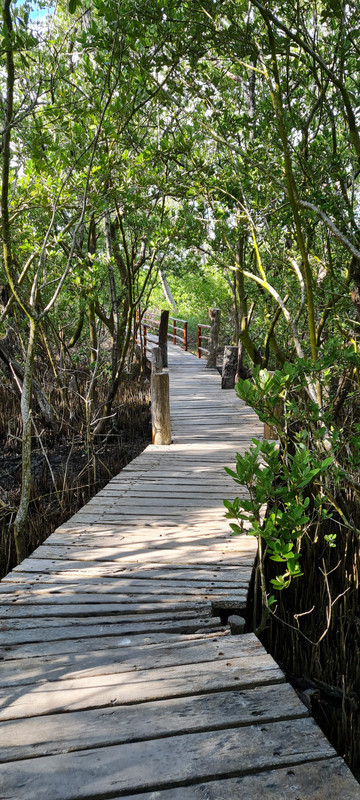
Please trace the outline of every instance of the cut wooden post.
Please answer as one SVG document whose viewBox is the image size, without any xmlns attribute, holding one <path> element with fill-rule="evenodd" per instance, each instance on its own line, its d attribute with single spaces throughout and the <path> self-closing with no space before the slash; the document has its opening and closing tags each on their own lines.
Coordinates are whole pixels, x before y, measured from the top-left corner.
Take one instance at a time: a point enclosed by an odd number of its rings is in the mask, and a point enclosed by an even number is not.
<svg viewBox="0 0 360 800">
<path fill-rule="evenodd" d="M 158 343 L 161 350 L 162 363 L 163 367 L 168 367 L 168 333 L 169 311 L 164 309 L 161 313 L 159 328 L 159 336 Z"/>
<path fill-rule="evenodd" d="M 151 370 L 152 374 L 155 373 L 161 373 L 163 368 L 162 355 L 160 346 L 156 346 L 152 348 L 151 355 Z"/>
<path fill-rule="evenodd" d="M 200 358 L 201 358 L 201 327 L 199 324 L 197 327 L 197 357 Z"/>
<path fill-rule="evenodd" d="M 209 345 L 209 355 L 208 355 L 206 367 L 214 369 L 216 368 L 216 364 L 218 345 L 218 341 L 220 322 L 220 309 L 214 308 L 210 308 L 209 311 L 210 324 Z"/>
<path fill-rule="evenodd" d="M 169 401 L 169 377 L 168 373 L 162 372 L 154 372 L 151 377 L 151 404 L 152 426 L 152 440 L 154 445 L 167 445 L 171 444 L 170 402 Z"/>
<path fill-rule="evenodd" d="M 233 389 L 235 384 L 235 375 L 237 370 L 238 352 L 238 346 L 225 346 L 224 351 L 223 363 L 222 370 L 222 374 L 221 389 Z"/>
<path fill-rule="evenodd" d="M 188 323 L 186 320 L 184 323 L 184 351 L 188 352 Z"/>
</svg>

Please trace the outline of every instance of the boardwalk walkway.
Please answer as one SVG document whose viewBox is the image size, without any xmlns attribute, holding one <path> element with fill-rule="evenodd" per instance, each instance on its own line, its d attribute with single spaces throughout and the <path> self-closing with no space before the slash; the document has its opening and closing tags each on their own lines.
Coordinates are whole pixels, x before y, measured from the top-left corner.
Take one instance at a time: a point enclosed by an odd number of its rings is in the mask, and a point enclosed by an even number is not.
<svg viewBox="0 0 360 800">
<path fill-rule="evenodd" d="M 241 406 L 233 392 L 221 392 L 218 372 L 205 370 L 204 363 L 172 346 L 170 350 L 171 409 L 174 444 L 168 447 L 149 447 L 1 583 L 2 622 L 0 632 L 1 741 L 0 800 L 100 800 L 115 798 L 157 800 L 360 800 L 360 788 L 314 723 L 277 666 L 252 633 L 233 637 L 219 618 L 211 617 L 211 600 L 231 599 L 235 608 L 244 608 L 255 550 L 253 539 L 230 539 L 221 499 L 234 496 L 234 486 L 222 467 L 233 463 L 236 450 L 245 449 L 261 428 L 252 410 Z"/>
</svg>

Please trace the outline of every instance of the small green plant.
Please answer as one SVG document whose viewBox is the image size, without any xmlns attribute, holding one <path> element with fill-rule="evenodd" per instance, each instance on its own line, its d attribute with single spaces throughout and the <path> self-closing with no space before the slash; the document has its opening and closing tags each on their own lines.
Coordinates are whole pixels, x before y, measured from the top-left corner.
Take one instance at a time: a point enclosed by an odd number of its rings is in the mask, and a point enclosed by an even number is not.
<svg viewBox="0 0 360 800">
<path fill-rule="evenodd" d="M 253 446 L 243 455 L 237 454 L 236 470 L 225 469 L 237 484 L 248 487 L 249 499 L 237 498 L 232 502 L 224 500 L 227 518 L 237 520 L 229 525 L 235 535 L 241 533 L 246 527 L 248 535 L 260 536 L 265 545 L 265 553 L 272 561 L 284 564 L 284 571 L 271 580 L 274 589 L 281 590 L 289 586 L 291 580 L 303 574 L 300 563 L 300 543 L 310 521 L 315 498 L 319 509 L 321 499 L 319 479 L 332 463 L 332 456 L 320 461 L 304 446 L 299 435 L 293 455 L 284 456 L 276 442 L 253 440 Z M 266 593 L 265 602 L 266 607 L 275 602 L 275 597 L 269 599 Z M 329 536 L 327 540 L 333 546 L 333 537 Z"/>
<path fill-rule="evenodd" d="M 334 466 L 334 456 L 328 454 L 320 444 L 325 432 L 317 405 L 307 398 L 307 426 L 304 427 L 305 418 L 302 406 L 302 392 L 308 379 L 302 362 L 300 365 L 285 364 L 284 369 L 271 374 L 266 370 L 256 370 L 253 381 L 240 381 L 236 388 L 238 395 L 256 410 L 262 420 L 276 427 L 280 441 L 273 441 L 253 439 L 253 444 L 244 455 L 237 454 L 235 470 L 225 469 L 237 484 L 247 489 L 248 497 L 236 497 L 233 502 L 225 501 L 226 517 L 233 521 L 230 526 L 234 535 L 245 532 L 258 538 L 259 548 L 258 571 L 259 569 L 263 611 L 260 629 L 264 627 L 270 609 L 276 602 L 276 595 L 271 592 L 287 589 L 292 580 L 303 575 L 301 560 L 301 539 L 315 528 L 314 524 L 331 517 L 332 513 L 328 498 L 328 487 L 330 478 L 338 480 L 338 471 Z M 271 591 L 266 583 L 264 567 L 265 557 L 283 566 L 277 574 L 270 579 Z M 335 534 L 330 533 L 323 536 L 329 547 L 335 547 Z"/>
</svg>

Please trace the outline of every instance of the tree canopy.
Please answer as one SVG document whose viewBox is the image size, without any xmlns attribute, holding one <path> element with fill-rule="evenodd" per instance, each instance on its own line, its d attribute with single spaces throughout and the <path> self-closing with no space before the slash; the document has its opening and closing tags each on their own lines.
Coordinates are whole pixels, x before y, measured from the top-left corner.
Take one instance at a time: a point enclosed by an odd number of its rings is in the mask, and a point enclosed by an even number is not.
<svg viewBox="0 0 360 800">
<path fill-rule="evenodd" d="M 357 466 L 356 446 L 345 446 L 341 432 L 346 421 L 346 436 L 353 441 L 358 424 L 351 399 L 358 390 L 357 358 L 360 299 L 358 188 L 360 145 L 357 87 L 360 69 L 356 3 L 337 0 L 292 3 L 231 0 L 198 2 L 99 0 L 88 6 L 81 0 L 40 5 L 4 0 L 2 12 L 2 184 L 1 201 L 2 363 L 16 372 L 21 391 L 23 427 L 23 493 L 14 528 L 20 557 L 24 555 L 21 532 L 28 505 L 32 398 L 36 399 L 47 425 L 56 425 L 56 412 L 38 374 L 37 353 L 45 349 L 53 375 L 65 397 L 78 357 L 79 342 L 91 371 L 83 402 L 89 435 L 106 432 L 131 343 L 136 312 L 151 304 L 164 276 L 180 299 L 197 280 L 215 275 L 229 321 L 228 338 L 239 345 L 246 367 L 276 370 L 282 374 L 268 388 L 273 405 L 280 395 L 291 398 L 293 416 L 307 415 L 307 445 L 314 441 L 354 485 Z M 99 375 L 106 376 L 106 391 L 99 403 L 96 390 Z M 254 405 L 263 403 L 263 389 L 258 384 Z"/>
</svg>

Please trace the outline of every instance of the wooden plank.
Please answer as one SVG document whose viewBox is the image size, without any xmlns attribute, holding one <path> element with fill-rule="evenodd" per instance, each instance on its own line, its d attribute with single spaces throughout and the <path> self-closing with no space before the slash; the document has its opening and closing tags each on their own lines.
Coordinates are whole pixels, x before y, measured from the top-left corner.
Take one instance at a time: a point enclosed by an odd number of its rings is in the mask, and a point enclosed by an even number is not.
<svg viewBox="0 0 360 800">
<path fill-rule="evenodd" d="M 158 618 L 150 620 L 147 618 L 141 621 L 126 617 L 120 622 L 115 622 L 110 618 L 103 625 L 98 619 L 92 624 L 76 620 L 59 625 L 38 625 L 34 627 L 28 627 L 23 624 L 15 627 L 14 620 L 7 624 L 3 623 L 0 633 L 0 648 L 12 646 L 23 643 L 35 643 L 85 638 L 98 638 L 106 636 L 121 637 L 153 632 L 182 633 L 195 633 L 199 631 L 216 630 L 220 628 L 217 618 L 184 616 L 181 620 Z"/>
<path fill-rule="evenodd" d="M 226 591 L 221 592 L 198 590 L 175 587 L 164 591 L 162 586 L 157 588 L 155 580 L 150 587 L 150 591 L 140 587 L 139 592 L 134 592 L 129 586 L 129 592 L 122 594 L 119 587 L 114 587 L 112 592 L 102 593 L 102 583 L 98 587 L 98 591 L 89 584 L 88 590 L 81 587 L 82 594 L 76 585 L 72 590 L 65 585 L 60 589 L 53 590 L 44 588 L 34 591 L 31 586 L 27 586 L 25 591 L 19 592 L 13 587 L 10 594 L 11 585 L 0 589 L 1 604 L 3 609 L 2 615 L 4 619 L 18 615 L 17 609 L 32 608 L 31 613 L 38 614 L 43 608 L 45 616 L 56 612 L 56 608 L 65 605 L 70 605 L 73 610 L 65 613 L 74 613 L 76 608 L 82 614 L 82 605 L 97 606 L 96 611 L 102 613 L 117 613 L 121 611 L 127 611 L 130 605 L 137 612 L 142 610 L 143 605 L 145 613 L 151 607 L 153 611 L 160 610 L 160 606 L 166 611 L 186 610 L 181 608 L 185 604 L 187 608 L 209 607 L 210 603 L 217 597 L 233 600 L 233 605 L 246 601 L 247 593 L 247 582 L 240 587 L 235 596 L 232 592 Z M 51 600 L 51 607 L 47 608 Z M 20 616 L 24 613 L 20 610 Z"/>
<path fill-rule="evenodd" d="M 1 622 L 9 620 L 17 620 L 28 619 L 33 620 L 36 626 L 36 620 L 56 617 L 61 619 L 69 617 L 78 619 L 85 618 L 105 617 L 113 615 L 121 619 L 122 615 L 144 614 L 150 619 L 155 615 L 162 615 L 171 614 L 178 619 L 181 613 L 204 616 L 209 613 L 209 604 L 193 598 L 183 602 L 171 600 L 156 602 L 153 597 L 152 602 L 136 602 L 128 597 L 127 602 L 115 602 L 101 603 L 98 595 L 97 601 L 90 604 L 86 601 L 82 603 L 77 603 L 77 596 L 72 603 L 65 604 L 61 603 L 41 604 L 10 604 L 2 607 L 0 618 Z"/>
<path fill-rule="evenodd" d="M 125 492 L 121 492 L 121 498 L 140 498 L 144 500 L 152 498 L 155 499 L 170 499 L 189 500 L 193 501 L 201 499 L 203 503 L 214 497 L 214 489 L 211 485 L 204 487 L 200 483 L 196 486 L 192 485 L 171 483 L 164 485 L 164 482 L 158 480 L 130 488 Z M 100 495 L 94 496 L 86 506 L 102 506 L 112 502 L 119 501 L 119 492 L 114 489 L 105 491 Z M 217 505 L 222 508 L 222 503 L 223 499 L 230 499 L 239 493 L 236 486 L 230 486 L 224 481 L 222 485 L 218 486 L 219 497 L 216 501 Z M 241 493 L 244 497 L 249 495 L 245 488 Z M 156 491 L 156 497 L 153 495 Z"/>
<path fill-rule="evenodd" d="M 249 775 L 236 778 L 225 778 L 221 781 L 203 782 L 198 785 L 173 787 L 169 790 L 162 790 L 151 793 L 141 794 L 141 800 L 221 800 L 244 800 L 321 800 L 360 800 L 360 788 L 358 783 L 344 763 L 342 759 L 334 757 L 323 761 L 315 761 L 280 769 L 262 772 L 256 775 Z M 139 795 L 127 795 L 122 795 L 122 800 L 139 800 Z M 121 800 L 118 796 L 115 800 Z"/>
<path fill-rule="evenodd" d="M 69 614 L 64 606 L 60 605 L 55 607 L 55 614 L 52 613 L 52 607 L 48 605 L 48 614 L 44 613 L 42 617 L 42 629 L 67 626 L 71 627 L 81 624 L 88 625 L 92 624 L 103 626 L 117 624 L 131 625 L 138 622 L 141 617 L 135 609 L 134 616 L 131 610 L 131 605 L 126 605 L 121 614 L 114 612 L 108 605 L 104 605 L 103 613 L 96 614 L 96 606 L 89 609 L 89 613 L 86 612 L 86 606 L 79 605 L 79 615 Z M 22 631 L 27 631 L 38 627 L 39 623 L 35 606 L 33 615 L 29 615 L 26 607 L 19 607 L 19 615 L 3 617 L 1 621 L 1 635 L 5 630 Z M 199 609 L 190 603 L 184 607 L 171 616 L 178 621 L 199 618 L 208 619 L 211 613 L 210 604 L 200 604 Z M 146 605 L 143 613 L 143 621 L 150 625 L 159 621 L 168 621 L 167 607 L 160 604 L 156 610 Z M 8 606 L 4 610 L 4 614 L 12 608 Z"/>
<path fill-rule="evenodd" d="M 21 658 L 4 661 L 1 666 L 1 686 L 16 686 L 45 681 L 62 680 L 66 678 L 77 679 L 77 678 L 131 671 L 138 668 L 149 669 L 213 661 L 223 661 L 239 656 L 239 644 L 237 638 L 230 635 L 219 637 L 206 637 L 150 644 L 143 642 L 139 645 L 133 644 L 132 639 L 122 640 L 126 643 L 104 649 L 94 649 L 90 652 L 79 652 L 62 654 L 52 654 L 51 657 L 35 655 L 31 658 Z M 253 655 L 262 652 L 261 644 L 256 640 L 247 643 L 247 655 Z"/>
<path fill-rule="evenodd" d="M 102 577 L 111 576 L 133 577 L 140 578 L 141 576 L 149 578 L 156 579 L 204 580 L 206 578 L 213 581 L 218 578 L 224 586 L 228 581 L 235 584 L 238 574 L 244 575 L 244 568 L 241 572 L 240 566 L 230 565 L 221 565 L 208 563 L 202 564 L 198 563 L 195 567 L 191 565 L 171 563 L 171 565 L 165 565 L 163 569 L 159 568 L 157 562 L 139 565 L 135 564 L 131 567 L 128 563 L 123 566 L 109 562 L 86 562 L 53 560 L 41 559 L 34 554 L 31 558 L 25 559 L 19 566 L 14 568 L 12 576 L 19 572 L 24 573 L 66 573 L 85 577 L 85 575 Z M 246 556 L 241 559 L 243 568 L 247 565 L 252 568 L 253 558 Z M 11 580 L 9 575 L 6 580 Z"/>
<path fill-rule="evenodd" d="M 226 718 L 226 728 L 250 725 L 255 721 L 260 724 L 278 719 L 293 719 L 307 716 L 307 710 L 290 687 L 280 684 L 244 690 L 240 692 L 230 691 L 136 704 L 132 706 L 95 709 L 6 722 L 2 724 L 3 745 L 0 752 L 1 762 L 106 746 L 134 741 L 139 741 L 177 734 L 222 729 Z"/>
<path fill-rule="evenodd" d="M 116 551 L 112 559 L 110 549 L 93 548 L 86 550 L 86 548 L 69 549 L 67 553 L 64 551 L 57 556 L 54 548 L 47 548 L 43 554 L 42 569 L 46 572 L 46 562 L 49 566 L 49 571 L 61 572 L 61 563 L 67 565 L 71 557 L 71 564 L 83 565 L 92 564 L 97 558 L 99 566 L 98 575 L 102 564 L 113 565 L 109 572 L 114 575 L 117 564 L 130 568 L 143 567 L 152 565 L 158 568 L 162 565 L 166 566 L 190 568 L 199 565 L 199 560 L 202 567 L 212 566 L 215 558 L 219 565 L 236 567 L 241 559 L 243 566 L 248 565 L 249 559 L 247 555 L 242 558 L 241 552 L 222 549 L 214 553 L 207 552 L 205 548 L 200 552 L 195 549 L 185 549 L 181 551 L 169 549 L 151 549 L 135 554 L 130 552 L 126 553 Z M 37 563 L 33 571 L 28 563 L 23 572 L 38 571 Z M 36 555 L 33 559 L 37 561 Z M 249 573 L 250 579 L 251 569 Z"/>
<path fill-rule="evenodd" d="M 6 720 L 82 709 L 135 703 L 186 695 L 250 687 L 284 682 L 284 675 L 269 655 L 264 653 L 252 653 L 247 656 L 233 658 L 229 661 L 208 662 L 157 669 L 141 670 L 126 673 L 126 680 L 123 673 L 93 676 L 89 678 L 67 679 L 32 685 L 30 691 L 11 689 L 3 686 L 0 691 L 0 720 Z"/>
<path fill-rule="evenodd" d="M 117 791 L 121 794 L 165 789 L 183 783 L 193 782 L 198 783 L 209 778 L 239 776 L 251 772 L 294 765 L 309 760 L 328 759 L 334 755 L 333 749 L 311 719 L 299 719 L 243 728 L 189 734 L 163 738 L 160 748 L 158 739 L 8 763 L 2 766 L 2 789 L 4 797 L 20 800 L 49 800 L 49 779 L 51 783 L 51 800 L 74 800 L 112 797 Z"/>
<path fill-rule="evenodd" d="M 100 532 L 92 533 L 88 531 L 77 531 L 74 535 L 72 531 L 55 532 L 45 540 L 51 546 L 63 546 L 78 545 L 93 546 L 99 543 L 104 547 L 126 547 L 130 545 L 134 548 L 150 546 L 155 547 L 177 548 L 181 545 L 191 545 L 198 547 L 204 546 L 209 547 L 222 546 L 228 543 L 241 549 L 241 543 L 235 539 L 226 531 L 222 532 L 218 530 L 212 533 L 200 529 L 194 533 L 178 532 L 175 528 L 174 532 L 159 530 L 146 531 L 139 535 L 135 532 L 122 533 L 117 531 L 112 534 L 105 530 L 102 536 Z"/>
<path fill-rule="evenodd" d="M 231 541 L 220 546 L 201 545 L 197 547 L 193 545 L 177 547 L 165 542 L 158 545 L 150 544 L 141 549 L 139 545 L 132 548 L 128 543 L 118 547 L 113 547 L 89 546 L 78 544 L 71 544 L 63 546 L 59 544 L 53 545 L 44 544 L 41 549 L 42 558 L 52 560 L 79 560 L 89 562 L 96 560 L 117 563 L 132 563 L 141 564 L 145 562 L 169 563 L 173 564 L 181 562 L 198 564 L 199 560 L 212 564 L 215 560 L 219 562 L 237 563 L 241 554 L 236 544 Z"/>
<path fill-rule="evenodd" d="M 153 594 L 160 596 L 176 595 L 197 596 L 207 599 L 215 595 L 226 596 L 244 592 L 248 586 L 248 577 L 249 571 L 246 567 L 242 572 L 239 581 L 221 583 L 221 579 L 212 582 L 211 575 L 207 580 L 187 581 L 183 579 L 165 579 L 160 587 L 156 579 L 134 574 L 132 578 L 120 576 L 116 578 L 92 576 L 89 581 L 83 580 L 80 585 L 75 575 L 65 573 L 46 575 L 39 574 L 34 577 L 17 573 L 13 581 L 0 583 L 0 590 L 1 604 L 22 602 L 25 597 L 30 603 L 37 598 L 48 597 L 56 598 L 58 602 L 72 602 L 75 592 L 77 596 L 77 602 L 98 602 L 100 593 L 104 602 L 114 594 L 121 598 L 144 595 L 149 597 L 150 602 Z"/>
<path fill-rule="evenodd" d="M 156 644 L 164 644 L 169 647 L 180 642 L 183 643 L 199 641 L 203 641 L 204 637 L 209 638 L 215 638 L 221 641 L 223 637 L 228 635 L 228 630 L 223 629 L 188 633 L 180 631 L 169 631 L 165 630 L 156 632 L 147 629 L 146 633 L 139 633 L 128 635 L 117 635 L 116 637 L 106 634 L 99 639 L 96 635 L 85 638 L 77 638 L 60 640 L 44 641 L 33 643 L 17 643 L 12 642 L 0 648 L 0 656 L 2 660 L 23 659 L 31 659 L 35 657 L 52 657 L 62 655 L 67 656 L 74 653 L 86 654 L 96 652 L 101 646 L 101 650 L 127 647 L 146 647 Z"/>
</svg>

